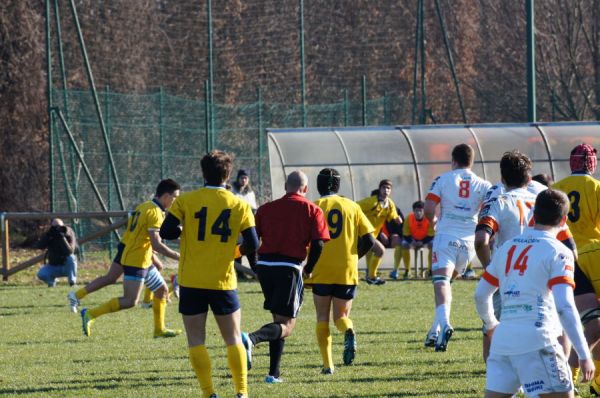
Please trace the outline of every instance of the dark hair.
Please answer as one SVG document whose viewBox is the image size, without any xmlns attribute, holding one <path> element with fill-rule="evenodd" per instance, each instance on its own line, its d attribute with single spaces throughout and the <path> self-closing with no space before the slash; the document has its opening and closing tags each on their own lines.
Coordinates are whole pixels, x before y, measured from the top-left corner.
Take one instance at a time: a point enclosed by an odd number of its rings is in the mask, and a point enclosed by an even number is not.
<svg viewBox="0 0 600 398">
<path fill-rule="evenodd" d="M 166 193 L 173 194 L 176 190 L 180 190 L 180 185 L 175 181 L 171 179 L 166 179 L 161 181 L 160 181 L 156 189 L 156 197 L 160 197 L 164 194 Z"/>
<path fill-rule="evenodd" d="M 378 196 L 379 194 L 379 189 L 375 189 L 371 191 L 370 196 Z"/>
<path fill-rule="evenodd" d="M 423 209 L 424 207 L 424 202 L 419 200 L 419 201 L 414 202 L 412 206 L 413 210 L 418 209 L 416 208 Z"/>
<path fill-rule="evenodd" d="M 532 178 L 532 180 L 536 181 L 548 187 L 552 184 L 553 180 L 552 177 L 547 174 L 543 173 L 539 173 L 541 174 L 534 175 Z"/>
<path fill-rule="evenodd" d="M 330 168 L 323 168 L 319 173 L 317 177 L 317 189 L 320 195 L 325 195 L 338 192 L 340 187 L 340 182 L 341 178 L 339 173 L 336 169 Z"/>
<path fill-rule="evenodd" d="M 233 166 L 233 155 L 220 150 L 213 150 L 204 156 L 201 161 L 201 165 L 203 176 L 207 184 L 210 185 L 218 186 L 227 181 L 231 173 Z"/>
<path fill-rule="evenodd" d="M 473 163 L 474 157 L 474 152 L 471 146 L 463 143 L 455 146 L 452 151 L 452 160 L 460 166 L 465 167 L 471 167 Z"/>
<path fill-rule="evenodd" d="M 558 190 L 548 189 L 539 193 L 536 199 L 534 211 L 534 217 L 536 224 L 551 226 L 558 226 L 562 218 L 568 213 L 570 204 L 569 200 L 565 194 Z"/>
<path fill-rule="evenodd" d="M 501 175 L 507 186 L 514 187 L 523 187 L 528 183 L 530 174 L 532 167 L 532 163 L 528 156 L 517 150 L 514 150 L 505 152 L 501 159 L 500 164 Z"/>
<path fill-rule="evenodd" d="M 392 187 L 393 185 L 391 180 L 387 179 L 384 179 L 379 182 L 379 186 L 378 187 L 380 188 L 385 185 Z"/>
</svg>

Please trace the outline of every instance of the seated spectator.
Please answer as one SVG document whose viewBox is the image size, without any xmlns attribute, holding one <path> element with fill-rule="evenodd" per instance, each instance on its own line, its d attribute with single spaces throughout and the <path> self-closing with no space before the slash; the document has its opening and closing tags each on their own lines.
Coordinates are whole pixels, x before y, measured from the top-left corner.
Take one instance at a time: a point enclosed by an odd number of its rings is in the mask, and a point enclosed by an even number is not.
<svg viewBox="0 0 600 398">
<path fill-rule="evenodd" d="M 403 224 L 401 245 L 403 249 L 402 256 L 405 268 L 404 278 L 408 278 L 410 271 L 410 253 L 411 249 L 415 251 L 414 258 L 416 263 L 418 250 L 426 247 L 429 251 L 427 266 L 428 274 L 431 274 L 431 269 L 432 243 L 434 235 L 433 225 L 430 223 L 429 219 L 425 217 L 424 208 L 424 202 L 420 201 L 415 201 L 412 206 L 413 210 L 408 216 Z"/>
<path fill-rule="evenodd" d="M 57 277 L 67 277 L 70 287 L 76 283 L 77 267 L 77 260 L 74 253 L 77 248 L 77 241 L 73 229 L 65 225 L 61 219 L 56 218 L 51 221 L 51 225 L 49 229 L 39 241 L 37 247 L 41 249 L 46 249 L 45 264 L 40 269 L 37 275 L 39 279 L 47 283 L 48 287 L 55 287 Z"/>
</svg>

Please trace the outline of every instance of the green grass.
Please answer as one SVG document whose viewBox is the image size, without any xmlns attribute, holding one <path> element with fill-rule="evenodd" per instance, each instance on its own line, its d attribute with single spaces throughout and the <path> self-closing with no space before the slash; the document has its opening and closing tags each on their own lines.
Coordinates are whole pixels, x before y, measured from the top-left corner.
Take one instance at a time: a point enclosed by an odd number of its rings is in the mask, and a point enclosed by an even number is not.
<svg viewBox="0 0 600 398">
<path fill-rule="evenodd" d="M 451 321 L 456 330 L 446 353 L 436 353 L 422 345 L 433 314 L 432 286 L 426 281 L 401 281 L 379 286 L 360 285 L 352 313 L 358 340 L 357 358 L 353 366 L 343 366 L 341 362 L 343 336 L 331 326 L 334 344 L 335 375 L 320 375 L 321 360 L 315 337 L 315 313 L 310 290 L 306 291 L 305 303 L 298 320 L 294 335 L 287 339 L 282 365 L 283 385 L 266 385 L 263 380 L 268 371 L 268 345 L 255 347 L 254 366 L 249 373 L 249 388 L 251 397 L 482 397 L 485 381 L 485 369 L 481 359 L 481 333 L 472 298 L 475 282 L 459 281 L 453 284 L 455 295 Z M 188 360 L 185 337 L 152 339 L 152 311 L 138 308 L 107 315 L 97 320 L 90 338 L 82 336 L 80 317 L 68 311 L 66 300 L 68 289 L 63 284 L 53 290 L 32 282 L 24 274 L 18 283 L 0 285 L 0 395 L 42 397 L 187 397 L 200 396 L 200 390 Z M 220 397 L 233 397 L 233 390 L 226 363 L 226 352 L 214 321 L 211 317 L 207 329 L 207 342 L 213 365 L 213 379 Z M 244 282 L 239 285 L 243 311 L 242 324 L 243 330 L 254 330 L 270 320 L 270 314 L 262 309 L 262 296 L 258 282 Z M 93 306 L 121 293 L 121 285 L 114 285 L 88 296 L 84 301 L 85 306 Z M 171 304 L 167 311 L 167 326 L 183 328 L 176 306 Z"/>
</svg>

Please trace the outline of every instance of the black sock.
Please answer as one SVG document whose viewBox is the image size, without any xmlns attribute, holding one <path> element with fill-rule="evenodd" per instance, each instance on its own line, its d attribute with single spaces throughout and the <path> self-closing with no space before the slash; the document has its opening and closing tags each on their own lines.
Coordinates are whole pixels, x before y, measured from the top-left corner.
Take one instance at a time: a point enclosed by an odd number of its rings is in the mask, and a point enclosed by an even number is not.
<svg viewBox="0 0 600 398">
<path fill-rule="evenodd" d="M 269 346 L 270 364 L 269 375 L 278 378 L 280 377 L 280 365 L 281 359 L 283 352 L 285 340 L 281 338 L 279 339 L 270 341 Z"/>
<path fill-rule="evenodd" d="M 249 338 L 254 345 L 266 341 L 272 341 L 280 339 L 282 334 L 282 328 L 281 324 L 273 322 L 268 324 L 264 325 L 258 330 L 249 334 Z"/>
</svg>

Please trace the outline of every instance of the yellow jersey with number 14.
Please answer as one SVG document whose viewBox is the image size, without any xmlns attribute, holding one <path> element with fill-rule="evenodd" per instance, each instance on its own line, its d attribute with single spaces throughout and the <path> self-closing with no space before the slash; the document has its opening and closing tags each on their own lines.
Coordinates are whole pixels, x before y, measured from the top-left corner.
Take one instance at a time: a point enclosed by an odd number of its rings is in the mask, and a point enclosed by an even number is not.
<svg viewBox="0 0 600 398">
<path fill-rule="evenodd" d="M 153 251 L 148 231 L 159 230 L 162 223 L 165 217 L 163 207 L 154 199 L 137 206 L 134 211 L 129 217 L 126 230 L 121 240 L 121 242 L 125 247 L 121 256 L 121 265 L 143 268 L 148 268 L 152 263 L 152 255 Z"/>
<path fill-rule="evenodd" d="M 600 181 L 587 174 L 574 174 L 555 183 L 552 187 L 562 191 L 569 197 L 570 203 L 570 208 L 567 223 L 573 235 L 576 244 L 579 249 L 593 241 L 600 240 Z"/>
<path fill-rule="evenodd" d="M 168 212 L 179 220 L 183 228 L 180 240 L 180 253 L 178 281 L 180 285 L 185 287 L 218 290 L 233 290 L 237 288 L 237 281 L 233 263 L 238 235 L 244 230 L 255 226 L 254 216 L 248 203 L 222 187 L 206 186 L 194 191 L 181 194 L 170 208 Z"/>
<path fill-rule="evenodd" d="M 358 257 L 357 246 L 358 238 L 366 234 L 374 232 L 374 228 L 361 209 L 359 205 L 349 199 L 334 195 L 329 195 L 316 200 L 315 203 L 323 210 L 325 219 L 327 223 L 331 240 L 325 243 L 323 250 L 310 278 L 306 283 L 358 285 Z"/>
</svg>

